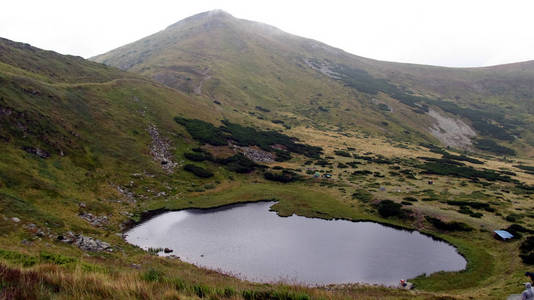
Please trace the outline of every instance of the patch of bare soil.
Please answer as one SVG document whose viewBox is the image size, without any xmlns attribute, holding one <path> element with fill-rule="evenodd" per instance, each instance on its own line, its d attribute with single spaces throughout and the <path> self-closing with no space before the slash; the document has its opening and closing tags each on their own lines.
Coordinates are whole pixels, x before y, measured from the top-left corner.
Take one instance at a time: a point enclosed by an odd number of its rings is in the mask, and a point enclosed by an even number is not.
<svg viewBox="0 0 534 300">
<path fill-rule="evenodd" d="M 451 147 L 463 149 L 469 148 L 473 145 L 471 139 L 477 136 L 476 132 L 468 125 L 461 120 L 447 117 L 434 110 L 430 109 L 428 115 L 435 120 L 435 124 L 427 130 L 434 136 L 444 144 Z"/>
</svg>

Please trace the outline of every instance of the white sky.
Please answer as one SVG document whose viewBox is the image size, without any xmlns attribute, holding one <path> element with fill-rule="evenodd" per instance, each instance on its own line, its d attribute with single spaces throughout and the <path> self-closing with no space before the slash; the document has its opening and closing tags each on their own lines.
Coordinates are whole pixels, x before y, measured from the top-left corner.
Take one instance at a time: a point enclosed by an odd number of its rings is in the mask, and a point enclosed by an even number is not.
<svg viewBox="0 0 534 300">
<path fill-rule="evenodd" d="M 240 0 L 199 0 L 173 1 L 159 0 L 131 1 L 97 0 L 86 1 L 66 0 L 3 0 L 0 6 L 0 37 L 28 43 L 41 48 L 53 50 L 65 54 L 78 55 L 87 58 L 105 52 L 163 29 L 167 26 L 193 14 L 212 9 L 223 9 L 236 17 L 268 23 L 290 33 L 318 40 L 360 56 L 383 60 L 458 67 L 475 66 L 485 66 L 534 59 L 534 1 L 506 0 L 498 1 L 458 0 L 424 0 L 312 1 L 270 0 L 266 1 Z"/>
</svg>

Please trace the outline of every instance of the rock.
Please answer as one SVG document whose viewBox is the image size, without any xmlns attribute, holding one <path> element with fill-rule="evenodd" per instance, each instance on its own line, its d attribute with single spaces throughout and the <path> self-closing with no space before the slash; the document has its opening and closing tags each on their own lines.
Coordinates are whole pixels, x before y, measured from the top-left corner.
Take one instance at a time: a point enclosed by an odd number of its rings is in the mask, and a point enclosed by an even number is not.
<svg viewBox="0 0 534 300">
<path fill-rule="evenodd" d="M 80 208 L 86 208 L 86 204 L 84 202 L 80 202 L 79 205 Z"/>
<path fill-rule="evenodd" d="M 88 222 L 92 225 L 98 227 L 102 227 L 107 224 L 109 220 L 107 216 L 96 216 L 90 213 L 83 213 L 79 214 L 80 217 Z"/>
<path fill-rule="evenodd" d="M 110 244 L 91 237 L 86 236 L 79 234 L 81 235 L 78 235 L 74 243 L 77 246 L 81 249 L 87 251 L 95 252 L 100 251 L 107 251 L 111 252 L 112 251 L 111 246 Z"/>
<path fill-rule="evenodd" d="M 165 248 L 164 251 L 164 253 L 172 253 L 173 251 L 173 250 L 169 248 Z"/>
<path fill-rule="evenodd" d="M 20 219 L 16 217 L 12 217 L 11 220 L 16 223 L 19 223 L 20 221 Z"/>
<path fill-rule="evenodd" d="M 75 234 L 70 231 L 62 235 L 58 235 L 57 239 L 65 243 L 73 244 L 85 251 L 97 252 L 101 251 L 105 251 L 112 252 L 113 250 L 110 244 L 91 237 L 85 236 L 81 234 Z"/>
<path fill-rule="evenodd" d="M 131 264 L 131 267 L 135 269 L 140 269 L 141 267 L 141 265 L 137 264 Z"/>
<path fill-rule="evenodd" d="M 26 147 L 21 148 L 28 153 L 36 155 L 44 159 L 50 157 L 50 154 L 46 151 L 39 148 L 26 146 Z"/>
<path fill-rule="evenodd" d="M 169 140 L 161 136 L 156 126 L 151 124 L 148 128 L 148 131 L 152 139 L 152 143 L 150 148 L 150 152 L 153 157 L 154 161 L 160 162 L 162 168 L 171 174 L 173 170 L 177 165 L 177 163 L 173 162 L 172 157 L 172 153 L 170 150 L 171 148 Z"/>
</svg>

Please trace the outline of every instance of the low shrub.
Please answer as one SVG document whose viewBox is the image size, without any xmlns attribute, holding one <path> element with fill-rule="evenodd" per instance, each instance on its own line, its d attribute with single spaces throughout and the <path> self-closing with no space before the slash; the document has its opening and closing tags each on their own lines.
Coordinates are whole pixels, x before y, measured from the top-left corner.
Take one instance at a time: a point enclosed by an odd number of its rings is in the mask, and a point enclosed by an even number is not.
<svg viewBox="0 0 534 300">
<path fill-rule="evenodd" d="M 524 264 L 534 265 L 534 236 L 529 236 L 522 242 L 519 248 L 521 253 L 520 256 Z"/>
<path fill-rule="evenodd" d="M 445 153 L 444 155 L 443 153 L 443 159 L 455 160 L 460 161 L 466 161 L 475 164 L 483 164 L 484 162 L 477 159 L 473 158 L 463 155 L 454 155 L 449 153 Z"/>
<path fill-rule="evenodd" d="M 373 174 L 374 173 L 368 170 L 357 170 L 359 171 L 355 171 L 351 173 L 351 174 L 356 176 L 361 175 L 365 176 Z"/>
<path fill-rule="evenodd" d="M 285 183 L 294 182 L 292 181 L 297 181 L 299 178 L 298 174 L 295 173 L 290 171 L 284 170 L 283 172 L 279 173 L 269 172 L 265 172 L 264 174 L 264 178 L 271 181 L 275 181 Z"/>
<path fill-rule="evenodd" d="M 380 202 L 379 202 L 377 206 L 378 212 L 381 216 L 385 218 L 394 217 L 402 218 L 406 216 L 406 211 L 402 209 L 402 205 L 391 200 L 384 200 Z"/>
<path fill-rule="evenodd" d="M 461 222 L 451 221 L 453 222 L 445 222 L 437 218 L 427 216 L 424 218 L 436 228 L 441 230 L 450 231 L 471 231 L 474 229 L 473 228 L 466 224 Z"/>
<path fill-rule="evenodd" d="M 213 156 L 209 153 L 201 152 L 186 152 L 188 153 L 184 153 L 184 157 L 189 160 L 197 162 L 201 162 L 206 160 L 210 161 L 213 160 Z"/>
<path fill-rule="evenodd" d="M 184 170 L 185 170 L 192 173 L 198 177 L 203 178 L 209 178 L 213 176 L 214 174 L 210 171 L 201 167 L 190 164 L 188 164 L 184 166 Z"/>
<path fill-rule="evenodd" d="M 348 152 L 341 150 L 335 150 L 334 153 L 335 154 L 339 156 L 346 157 L 351 157 L 352 155 Z"/>
<path fill-rule="evenodd" d="M 505 155 L 512 156 L 516 154 L 514 150 L 504 146 L 498 144 L 494 141 L 490 139 L 480 139 L 474 142 L 475 147 L 479 149 L 484 151 L 491 152 L 498 155 Z"/>
<path fill-rule="evenodd" d="M 228 170 L 238 173 L 249 173 L 263 166 L 256 163 L 245 156 L 240 153 L 225 159 L 220 159 L 215 162 L 225 165 Z"/>
</svg>

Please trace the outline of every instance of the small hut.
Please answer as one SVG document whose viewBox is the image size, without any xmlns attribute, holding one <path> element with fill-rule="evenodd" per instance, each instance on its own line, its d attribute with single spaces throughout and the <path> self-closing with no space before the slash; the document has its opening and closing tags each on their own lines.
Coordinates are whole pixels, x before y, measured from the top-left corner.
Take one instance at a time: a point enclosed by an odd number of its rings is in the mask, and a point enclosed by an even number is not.
<svg viewBox="0 0 534 300">
<path fill-rule="evenodd" d="M 513 238 L 514 236 L 510 233 L 508 231 L 502 230 L 495 230 L 494 233 L 494 237 L 499 240 L 505 241 Z"/>
</svg>

